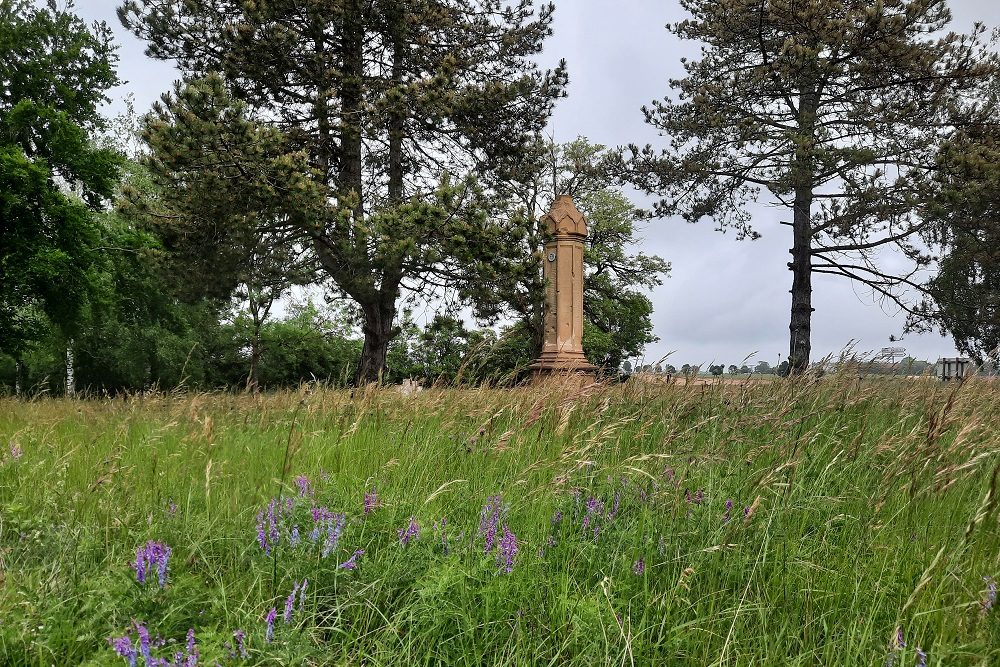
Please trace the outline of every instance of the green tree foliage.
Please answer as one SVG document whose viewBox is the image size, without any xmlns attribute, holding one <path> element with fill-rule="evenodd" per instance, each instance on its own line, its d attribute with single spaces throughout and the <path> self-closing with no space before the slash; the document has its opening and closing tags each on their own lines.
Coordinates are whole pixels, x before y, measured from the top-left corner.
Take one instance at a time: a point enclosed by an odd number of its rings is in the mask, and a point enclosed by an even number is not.
<svg viewBox="0 0 1000 667">
<path fill-rule="evenodd" d="M 119 82 L 114 67 L 117 60 L 109 28 L 102 23 L 89 27 L 72 13 L 72 2 L 60 10 L 54 0 L 41 9 L 26 0 L 0 0 L 0 141 L 0 351 L 19 358 L 31 341 L 42 337 L 52 324 L 71 336 L 79 332 L 78 319 L 93 291 L 93 266 L 101 246 L 101 231 L 94 213 L 110 200 L 118 177 L 119 159 L 114 151 L 96 147 L 91 140 L 103 123 L 97 108 L 107 100 L 105 92 Z"/>
<path fill-rule="evenodd" d="M 669 28 L 679 38 L 704 43 L 699 59 L 684 62 L 686 76 L 670 83 L 677 95 L 644 109 L 647 121 L 672 139 L 667 151 L 633 147 L 632 178 L 643 190 L 664 196 L 655 209 L 658 214 L 681 214 L 691 222 L 710 216 L 721 229 L 734 228 L 740 238 L 757 238 L 748 204 L 763 196 L 791 212 L 792 249 L 792 299 L 789 360 L 794 373 L 809 368 L 813 274 L 828 274 L 860 281 L 876 295 L 906 305 L 901 290 L 916 283 L 911 272 L 894 273 L 877 262 L 883 248 L 902 251 L 916 271 L 931 261 L 915 239 L 926 223 L 918 216 L 927 193 L 927 175 L 935 168 L 937 146 L 966 116 L 965 103 L 997 69 L 997 59 L 982 43 L 985 27 L 977 26 L 969 36 L 944 32 L 952 16 L 942 0 L 815 0 L 805 3 L 786 0 L 681 0 L 691 17 Z"/>
<path fill-rule="evenodd" d="M 661 257 L 631 250 L 641 245 L 638 233 L 639 216 L 636 208 L 622 192 L 611 187 L 613 156 L 605 147 L 580 138 L 564 145 L 550 143 L 537 153 L 538 161 L 513 184 L 510 205 L 512 218 L 523 219 L 529 232 L 518 240 L 518 250 L 471 296 L 479 315 L 487 319 L 501 314 L 520 321 L 532 338 L 527 354 L 534 359 L 541 349 L 543 334 L 544 292 L 540 266 L 545 234 L 540 222 L 557 195 L 570 194 L 587 220 L 589 234 L 584 253 L 584 347 L 589 361 L 615 374 L 626 357 L 639 357 L 646 345 L 656 340 L 651 322 L 652 304 L 644 292 L 659 285 L 671 267 Z"/>
<path fill-rule="evenodd" d="M 709 370 L 710 374 L 716 377 L 722 376 L 725 370 L 725 366 L 721 364 L 714 364 L 709 366 Z"/>
<path fill-rule="evenodd" d="M 992 121 L 969 126 L 943 145 L 939 158 L 942 167 L 936 179 L 941 187 L 929 215 L 934 224 L 930 241 L 944 245 L 938 272 L 928 285 L 928 299 L 919 315 L 911 321 L 912 328 L 926 328 L 934 322 L 954 338 L 957 349 L 982 364 L 1000 355 L 1000 129 Z"/>
<path fill-rule="evenodd" d="M 118 12 L 123 23 L 148 42 L 151 56 L 174 60 L 191 78 L 217 72 L 220 78 L 192 82 L 193 90 L 177 92 L 160 113 L 151 143 L 163 167 L 161 177 L 176 182 L 205 179 L 197 188 L 207 197 L 233 177 L 248 178 L 247 190 L 280 213 L 259 218 L 269 231 L 293 231 L 305 240 L 334 285 L 357 303 L 363 315 L 365 343 L 356 375 L 358 382 L 377 380 L 383 371 L 390 344 L 399 329 L 395 326 L 400 292 L 443 280 L 457 284 L 479 273 L 505 251 L 508 228 L 483 213 L 487 203 L 476 188 L 451 186 L 445 174 L 456 174 L 458 184 L 474 173 L 487 189 L 500 186 L 530 155 L 531 139 L 542 130 L 567 81 L 563 69 L 543 73 L 532 60 L 551 31 L 552 5 L 535 8 L 530 0 L 511 5 L 501 0 L 461 0 L 296 2 L 128 0 Z M 219 89 L 223 81 L 239 105 L 229 104 Z M 171 132 L 162 125 L 173 125 L 175 142 L 157 141 Z"/>
</svg>

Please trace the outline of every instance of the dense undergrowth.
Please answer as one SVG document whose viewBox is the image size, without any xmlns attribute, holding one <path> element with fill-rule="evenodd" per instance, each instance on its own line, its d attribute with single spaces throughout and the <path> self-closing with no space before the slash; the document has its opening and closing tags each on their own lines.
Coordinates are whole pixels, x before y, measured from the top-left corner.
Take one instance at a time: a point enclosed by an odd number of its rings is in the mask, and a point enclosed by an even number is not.
<svg viewBox="0 0 1000 667">
<path fill-rule="evenodd" d="M 1000 392 L 987 382 L 946 385 L 924 380 L 862 380 L 845 376 L 812 381 L 736 385 L 488 390 L 435 390 L 408 397 L 386 388 L 354 393 L 312 390 L 263 396 L 184 394 L 99 401 L 0 399 L 0 663 L 6 665 L 287 664 L 1000 665 L 1000 608 L 992 607 L 1000 572 L 997 473 L 1000 468 Z"/>
</svg>

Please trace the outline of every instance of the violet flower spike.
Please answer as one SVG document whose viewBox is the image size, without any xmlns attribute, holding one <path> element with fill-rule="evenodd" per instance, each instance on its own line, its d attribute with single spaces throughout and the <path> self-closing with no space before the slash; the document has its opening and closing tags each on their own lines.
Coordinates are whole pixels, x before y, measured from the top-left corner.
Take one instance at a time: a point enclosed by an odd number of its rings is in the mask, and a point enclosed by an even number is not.
<svg viewBox="0 0 1000 667">
<path fill-rule="evenodd" d="M 19 460 L 23 454 L 23 450 L 19 443 L 11 441 L 9 445 L 9 449 L 10 457 L 14 460 Z"/>
<path fill-rule="evenodd" d="M 312 495 L 312 489 L 308 477 L 302 475 L 295 477 L 294 482 L 298 489 L 299 497 L 302 498 Z"/>
<path fill-rule="evenodd" d="M 612 519 L 618 515 L 621 497 L 621 492 L 620 490 L 615 493 L 613 500 L 612 507 L 610 511 L 607 515 L 607 519 Z"/>
<path fill-rule="evenodd" d="M 130 633 L 120 637 L 109 637 L 108 641 L 116 654 L 125 659 L 129 667 L 136 667 L 137 663 L 138 653 L 132 642 Z"/>
<path fill-rule="evenodd" d="M 256 526 L 257 530 L 257 540 L 261 548 L 268 557 L 270 554 L 270 548 L 265 527 L 263 510 L 258 513 Z"/>
<path fill-rule="evenodd" d="M 142 656 L 146 665 L 154 664 L 154 660 L 150 651 L 150 639 L 148 629 L 141 624 L 135 623 L 135 628 L 139 637 L 139 652 Z"/>
<path fill-rule="evenodd" d="M 299 611 L 304 610 L 305 606 L 306 597 L 306 590 L 308 586 L 308 579 L 304 579 L 300 588 L 299 593 Z"/>
<path fill-rule="evenodd" d="M 265 620 L 266 624 L 266 635 L 265 639 L 267 643 L 271 643 L 274 635 L 274 626 L 277 615 L 276 608 L 272 607 L 266 616 Z"/>
<path fill-rule="evenodd" d="M 196 667 L 197 665 L 199 654 L 196 643 L 195 632 L 193 628 L 188 629 L 185 655 L 186 659 L 183 667 Z"/>
<path fill-rule="evenodd" d="M 414 517 L 411 516 L 407 527 L 397 530 L 401 546 L 408 546 L 411 540 L 419 538 L 420 531 L 419 526 Z"/>
<path fill-rule="evenodd" d="M 641 576 L 644 574 L 646 565 L 645 567 L 644 559 L 640 557 L 634 562 L 632 570 L 634 575 Z"/>
<path fill-rule="evenodd" d="M 379 504 L 379 502 L 375 488 L 372 488 L 370 492 L 365 492 L 364 497 L 363 514 L 367 516 L 377 508 Z"/>
<path fill-rule="evenodd" d="M 248 654 L 245 644 L 245 632 L 238 628 L 233 634 L 235 645 L 235 653 L 241 658 L 246 658 Z"/>
<path fill-rule="evenodd" d="M 513 569 L 515 557 L 519 550 L 516 537 L 509 529 L 506 523 L 503 527 L 503 532 L 497 556 L 498 563 L 502 566 L 503 571 L 509 574 Z"/>
<path fill-rule="evenodd" d="M 173 550 L 164 544 L 156 541 L 149 541 L 137 550 L 135 560 L 132 566 L 135 571 L 138 583 L 144 584 L 152 568 L 156 568 L 160 588 L 166 585 L 168 562 Z"/>
<path fill-rule="evenodd" d="M 503 503 L 501 495 L 495 495 L 488 498 L 480 516 L 479 535 L 484 538 L 484 553 L 489 553 L 495 545 L 496 535 L 497 530 L 503 510 Z"/>
<path fill-rule="evenodd" d="M 356 569 L 357 565 L 357 559 L 366 552 L 362 549 L 357 549 L 353 554 L 348 560 L 338 566 L 341 569 L 352 570 Z"/>
<path fill-rule="evenodd" d="M 439 525 L 439 529 L 441 533 L 441 539 L 443 551 L 446 556 L 449 555 L 450 550 L 448 540 L 446 529 L 447 523 L 446 517 L 442 517 Z"/>
<path fill-rule="evenodd" d="M 988 613 L 995 605 L 997 598 L 998 589 L 996 580 L 988 576 L 984 576 L 983 579 L 987 585 L 985 596 L 981 603 L 981 613 L 984 615 Z"/>
<path fill-rule="evenodd" d="M 723 516 L 723 523 L 728 523 L 730 519 L 732 510 L 734 504 L 732 499 L 727 499 L 725 506 L 725 512 Z"/>
<path fill-rule="evenodd" d="M 285 624 L 289 624 L 291 622 L 294 609 L 295 602 L 299 587 L 297 583 L 290 594 L 286 599 L 283 616 L 283 620 Z"/>
<path fill-rule="evenodd" d="M 917 661 L 917 667 L 927 667 L 927 655 L 920 647 L 916 647 Z"/>
</svg>

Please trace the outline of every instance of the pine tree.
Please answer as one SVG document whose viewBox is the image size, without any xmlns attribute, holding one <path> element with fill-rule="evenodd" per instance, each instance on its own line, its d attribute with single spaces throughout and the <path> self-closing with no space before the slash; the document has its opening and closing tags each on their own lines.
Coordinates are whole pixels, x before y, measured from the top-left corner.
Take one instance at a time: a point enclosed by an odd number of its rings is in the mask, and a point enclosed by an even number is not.
<svg viewBox="0 0 1000 667">
<path fill-rule="evenodd" d="M 691 18 L 669 27 L 679 38 L 703 43 L 699 59 L 684 62 L 686 76 L 670 83 L 677 95 L 644 109 L 647 121 L 670 138 L 670 147 L 662 152 L 632 146 L 631 178 L 640 188 L 663 197 L 655 209 L 658 214 L 681 214 L 691 222 L 710 216 L 720 228 L 734 228 L 740 238 L 757 238 L 748 205 L 761 197 L 790 211 L 792 274 L 789 362 L 793 374 L 808 369 L 811 347 L 812 279 L 815 274 L 842 276 L 866 285 L 876 297 L 889 299 L 910 311 L 906 290 L 921 287 L 916 273 L 932 261 L 916 238 L 929 224 L 921 215 L 936 162 L 937 145 L 962 124 L 983 83 L 997 71 L 997 57 L 983 45 L 984 26 L 976 26 L 969 36 L 944 32 L 952 16 L 942 0 L 681 0 Z M 896 273 L 878 262 L 881 251 L 893 248 L 904 253 L 912 268 Z"/>
<path fill-rule="evenodd" d="M 209 122 L 174 148 L 162 147 L 164 153 L 191 152 L 189 177 L 198 172 L 198 156 L 211 158 L 201 171 L 218 183 L 220 168 L 254 169 L 250 148 L 218 141 L 222 135 L 241 141 L 264 132 L 281 151 L 267 157 L 273 166 L 284 165 L 284 176 L 270 171 L 261 191 L 283 215 L 266 216 L 276 228 L 296 230 L 334 285 L 357 303 L 363 314 L 365 344 L 356 375 L 357 382 L 377 381 L 384 369 L 401 293 L 435 284 L 457 287 L 504 250 L 503 236 L 510 231 L 489 218 L 484 193 L 498 189 L 525 159 L 567 83 L 564 67 L 541 72 L 531 59 L 551 32 L 553 5 L 534 6 L 533 0 L 269 0 L 128 0 L 118 12 L 123 23 L 147 42 L 150 56 L 175 60 L 190 79 L 217 73 L 230 96 L 241 104 L 248 132 L 238 136 Z M 192 112 L 175 96 L 160 117 L 184 135 L 184 119 Z M 308 191 L 311 204 L 304 210 L 297 209 Z M 465 181 L 472 174 L 480 181 L 475 187 Z M 295 164 L 302 157 L 307 170 Z"/>
</svg>

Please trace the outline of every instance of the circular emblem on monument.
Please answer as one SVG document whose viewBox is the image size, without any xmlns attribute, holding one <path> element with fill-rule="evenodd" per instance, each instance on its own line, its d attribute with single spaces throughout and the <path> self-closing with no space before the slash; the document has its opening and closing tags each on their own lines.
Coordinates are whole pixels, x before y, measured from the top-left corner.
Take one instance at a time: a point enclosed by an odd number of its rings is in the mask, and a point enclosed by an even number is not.
<svg viewBox="0 0 1000 667">
<path fill-rule="evenodd" d="M 551 251 L 548 255 L 548 261 L 553 263 L 556 259 L 556 253 Z"/>
</svg>

